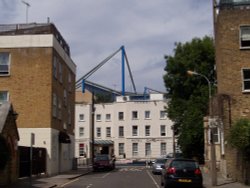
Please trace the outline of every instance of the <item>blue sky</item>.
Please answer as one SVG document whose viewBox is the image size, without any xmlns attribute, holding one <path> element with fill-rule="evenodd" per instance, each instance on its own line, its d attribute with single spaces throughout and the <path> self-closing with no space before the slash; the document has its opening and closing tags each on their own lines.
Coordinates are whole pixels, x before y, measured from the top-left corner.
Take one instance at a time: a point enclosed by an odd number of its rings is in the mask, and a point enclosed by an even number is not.
<svg viewBox="0 0 250 188">
<path fill-rule="evenodd" d="M 45 23 L 49 16 L 50 22 L 54 23 L 69 45 L 71 50 L 71 57 L 77 66 L 77 79 L 85 74 L 92 68 L 108 56 L 124 45 L 132 71 L 137 90 L 142 93 L 145 86 L 156 90 L 165 91 L 163 79 L 165 63 L 164 56 L 173 54 L 174 42 L 180 42 L 185 43 L 195 37 L 213 36 L 212 11 L 212 0 L 125 0 L 25 0 L 31 5 L 28 9 L 28 22 Z M 121 86 L 121 55 L 117 54 L 114 58 L 105 65 L 89 78 L 89 80 L 108 87 L 120 90 Z M 26 22 L 26 7 L 21 0 L 0 0 L 0 24 L 13 24 Z M 132 91 L 132 86 L 127 73 L 126 75 L 126 87 L 128 91 Z"/>
</svg>

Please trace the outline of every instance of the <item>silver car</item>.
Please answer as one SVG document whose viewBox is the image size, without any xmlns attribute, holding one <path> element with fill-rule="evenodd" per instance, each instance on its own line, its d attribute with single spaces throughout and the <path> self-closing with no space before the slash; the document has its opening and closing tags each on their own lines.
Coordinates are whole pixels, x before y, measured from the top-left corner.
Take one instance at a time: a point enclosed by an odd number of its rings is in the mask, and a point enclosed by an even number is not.
<svg viewBox="0 0 250 188">
<path fill-rule="evenodd" d="M 162 166 L 166 163 L 167 159 L 168 158 L 158 158 L 153 161 L 152 169 L 152 173 L 155 174 L 161 174 L 162 170 Z"/>
</svg>

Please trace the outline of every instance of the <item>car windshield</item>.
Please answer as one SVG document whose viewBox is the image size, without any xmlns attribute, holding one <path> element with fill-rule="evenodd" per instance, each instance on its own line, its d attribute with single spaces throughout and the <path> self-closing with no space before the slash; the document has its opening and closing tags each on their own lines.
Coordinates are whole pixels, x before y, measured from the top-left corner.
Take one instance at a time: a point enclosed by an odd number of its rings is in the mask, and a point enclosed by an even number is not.
<svg viewBox="0 0 250 188">
<path fill-rule="evenodd" d="M 196 162 L 190 161 L 173 161 L 171 166 L 172 166 L 178 169 L 184 169 L 182 168 L 193 169 L 198 168 L 198 166 Z"/>
</svg>

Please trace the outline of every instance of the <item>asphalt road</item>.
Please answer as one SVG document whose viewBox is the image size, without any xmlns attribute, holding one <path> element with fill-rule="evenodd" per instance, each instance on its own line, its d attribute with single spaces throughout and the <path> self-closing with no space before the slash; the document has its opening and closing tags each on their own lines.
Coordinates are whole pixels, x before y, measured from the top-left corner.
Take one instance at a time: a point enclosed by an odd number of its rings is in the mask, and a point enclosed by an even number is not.
<svg viewBox="0 0 250 188">
<path fill-rule="evenodd" d="M 61 187 L 70 188 L 123 188 L 136 188 L 140 187 L 147 188 L 160 188 L 160 176 L 154 175 L 151 172 L 151 170 L 141 166 L 127 166 L 121 167 L 121 166 L 114 169 L 116 170 L 110 171 L 94 172 L 84 176 L 78 178 L 66 183 Z"/>
</svg>

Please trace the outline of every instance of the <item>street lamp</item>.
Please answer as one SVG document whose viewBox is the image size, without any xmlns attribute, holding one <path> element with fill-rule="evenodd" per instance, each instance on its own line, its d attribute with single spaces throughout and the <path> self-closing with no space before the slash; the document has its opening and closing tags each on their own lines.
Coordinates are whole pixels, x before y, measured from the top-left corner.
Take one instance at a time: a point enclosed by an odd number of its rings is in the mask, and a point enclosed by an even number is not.
<svg viewBox="0 0 250 188">
<path fill-rule="evenodd" d="M 27 2 L 23 0 L 22 1 L 22 2 L 25 6 L 26 4 L 26 23 L 28 23 L 28 9 L 30 6 L 31 5 Z"/>
<path fill-rule="evenodd" d="M 210 137 L 210 157 L 211 175 L 211 180 L 212 186 L 218 185 L 217 184 L 217 179 L 216 162 L 216 154 L 215 145 L 213 139 L 213 130 L 211 126 L 210 125 L 212 114 L 212 100 L 211 87 L 211 83 L 207 77 L 205 75 L 198 73 L 197 72 L 188 70 L 187 73 L 189 75 L 194 75 L 203 77 L 207 82 L 208 83 L 209 93 L 209 119 Z"/>
</svg>

